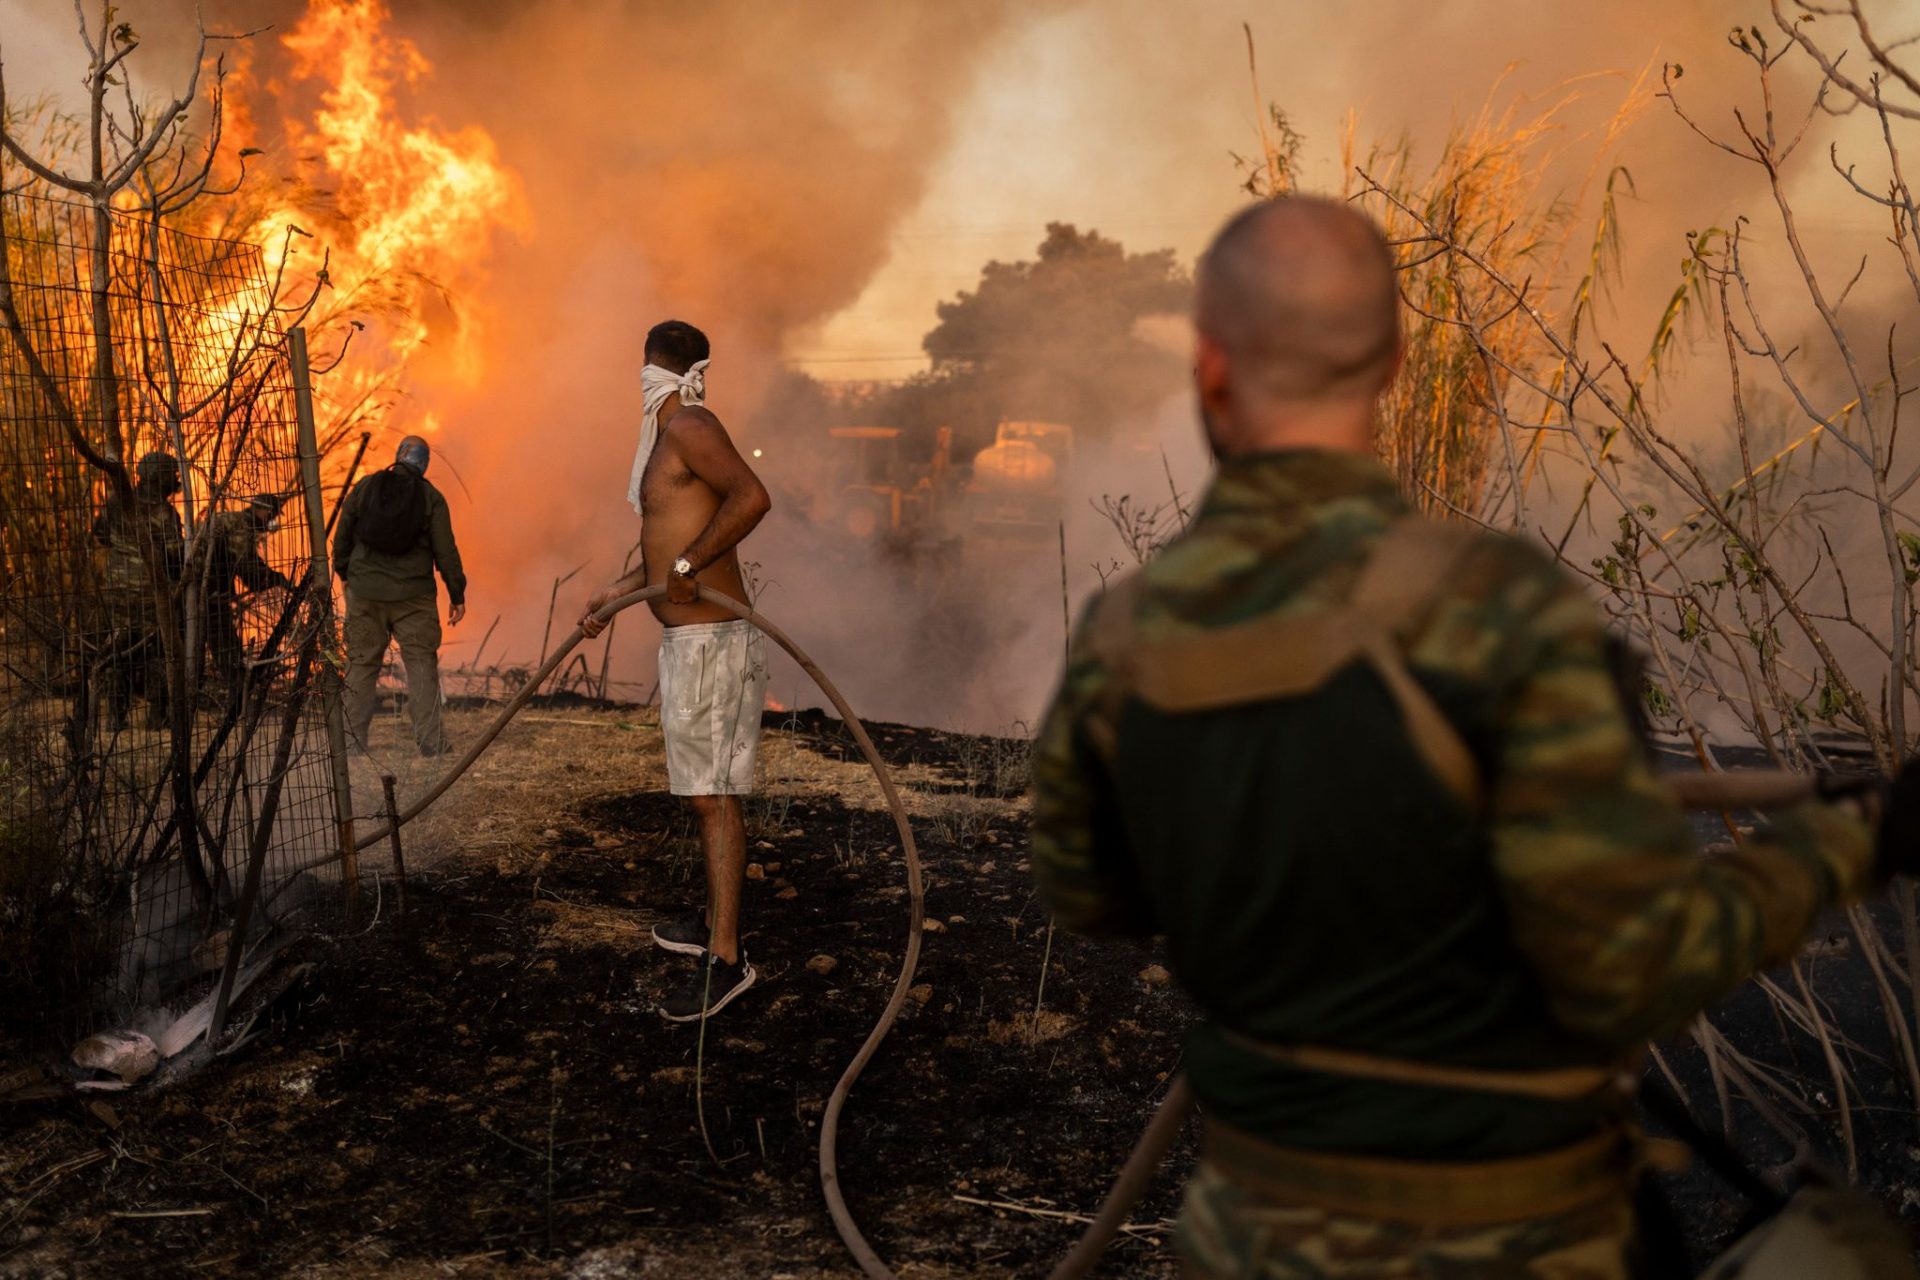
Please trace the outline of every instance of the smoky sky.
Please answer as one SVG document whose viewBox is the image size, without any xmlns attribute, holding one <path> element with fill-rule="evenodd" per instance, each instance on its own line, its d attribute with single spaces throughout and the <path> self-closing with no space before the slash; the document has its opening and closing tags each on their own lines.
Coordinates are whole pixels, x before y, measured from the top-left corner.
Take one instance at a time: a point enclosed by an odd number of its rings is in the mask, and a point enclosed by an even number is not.
<svg viewBox="0 0 1920 1280">
<path fill-rule="evenodd" d="M 1715 0 L 1632 0 L 1604 5 L 1491 1 L 1267 5 L 1247 13 L 1208 3 L 803 3 L 634 4 L 602 0 L 402 0 L 392 18 L 434 69 L 398 94 L 410 120 L 487 130 L 525 192 L 528 228 L 473 248 L 485 265 L 451 299 L 483 329 L 485 377 L 470 386 L 424 363 L 395 429 L 430 409 L 442 425 L 435 447 L 461 480 L 448 488 L 467 556 L 475 618 L 503 617 L 493 651 L 533 656 L 554 577 L 586 564 L 562 597 L 562 618 L 617 567 L 638 531 L 622 496 L 638 418 L 638 344 L 648 325 L 670 315 L 700 323 L 715 339 L 710 403 L 772 458 L 789 442 L 769 391 L 787 340 L 850 305 L 882 271 L 921 270 L 892 238 L 910 216 L 966 224 L 981 206 L 1040 228 L 1072 207 L 1140 223 L 1177 208 L 1180 227 L 1127 238 L 1132 251 L 1172 244 L 1189 256 L 1242 198 L 1230 152 L 1250 149 L 1255 109 L 1239 22 L 1250 19 L 1258 46 L 1262 99 L 1283 105 L 1307 136 L 1307 184 L 1341 188 L 1340 133 L 1352 109 L 1360 141 L 1411 139 L 1418 166 L 1487 100 L 1547 103 L 1571 93 L 1543 190 L 1590 195 L 1568 218 L 1592 218 L 1592 154 L 1622 91 L 1646 67 L 1682 63 L 1681 100 L 1714 132 L 1731 132 L 1735 104 L 1756 117 L 1752 65 L 1725 44 L 1734 24 L 1772 25 L 1765 4 Z M 1600 317 L 1624 352 L 1642 351 L 1686 252 L 1685 232 L 1748 217 L 1755 292 L 1822 398 L 1844 390 L 1787 256 L 1761 174 L 1701 142 L 1663 102 L 1650 103 L 1618 147 L 1622 259 Z M 965 635 L 980 650 L 978 697 L 941 698 L 935 715 L 989 728 L 1031 715 L 1058 662 L 1059 600 L 1037 570 Z M 1885 224 L 1831 172 L 1823 151 L 1835 140 L 1872 186 L 1885 174 L 1865 120 L 1822 121 L 1789 177 L 1810 256 L 1840 282 L 1884 248 Z M 775 573 L 789 611 L 842 617 L 910 611 L 919 589 L 837 565 L 829 574 L 795 553 Z M 72 83 L 47 69 L 73 38 L 65 0 L 0 0 L 10 82 L 47 90 Z M 1069 508 L 1071 594 L 1097 586 L 1090 566 L 1114 554 L 1086 502 L 1117 486 L 1150 447 L 1089 468 Z M 1727 375 L 1705 345 L 1665 391 L 1672 429 L 1708 436 L 1725 428 Z M 1878 256 L 1849 299 L 1849 324 L 1863 350 L 1884 344 L 1887 324 L 1913 307 L 1896 264 Z M 148 42 L 148 83 L 164 83 L 183 57 L 194 6 L 182 0 L 135 0 L 120 7 Z M 263 86 L 285 67 L 275 38 L 305 11 L 298 1 L 205 3 L 208 24 L 232 30 L 272 27 L 254 41 Z M 919 668 L 861 657 L 907 646 L 885 643 L 848 649 L 854 696 L 913 717 Z M 1190 497 L 1204 481 L 1204 458 L 1178 386 L 1141 426 L 1165 446 Z M 958 153 L 983 84 L 1005 93 L 995 144 Z M 1781 114 L 1796 121 L 1812 84 L 1801 59 L 1779 69 Z M 311 113 L 315 87 L 282 80 L 256 113 Z M 634 627 L 619 662 L 643 677 L 650 664 Z M 942 272 L 976 269 L 948 251 Z"/>
</svg>

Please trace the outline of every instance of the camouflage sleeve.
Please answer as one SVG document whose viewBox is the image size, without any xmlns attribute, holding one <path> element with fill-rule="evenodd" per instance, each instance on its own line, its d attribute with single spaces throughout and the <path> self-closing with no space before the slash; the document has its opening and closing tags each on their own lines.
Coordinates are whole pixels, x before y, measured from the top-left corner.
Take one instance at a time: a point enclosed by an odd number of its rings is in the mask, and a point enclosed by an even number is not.
<svg viewBox="0 0 1920 1280">
<path fill-rule="evenodd" d="M 285 575 L 268 564 L 261 554 L 257 535 L 244 526 L 236 525 L 227 532 L 231 554 L 237 577 L 251 591 L 262 591 L 272 587 L 291 588 L 291 582 Z"/>
<path fill-rule="evenodd" d="M 1734 853 L 1706 856 L 1697 851 L 1689 821 L 1636 739 L 1607 663 L 1604 623 L 1595 605 L 1556 569 L 1515 655 L 1521 673 L 1504 705 L 1491 796 L 1494 858 L 1519 945 L 1537 973 L 1557 1019 L 1581 1036 L 1620 1047 L 1673 1031 L 1755 971 L 1791 956 L 1819 912 L 1862 889 L 1871 874 L 1873 836 L 1864 821 L 1837 807 L 1805 806 L 1782 814 Z"/>
<path fill-rule="evenodd" d="M 1044 719 L 1034 747 L 1031 863 L 1041 896 L 1061 926 L 1074 931 L 1146 935 L 1154 931 L 1125 848 L 1109 771 L 1094 738 L 1106 713 L 1102 704 L 1112 676 L 1086 649 L 1084 618 L 1060 687 Z"/>
</svg>

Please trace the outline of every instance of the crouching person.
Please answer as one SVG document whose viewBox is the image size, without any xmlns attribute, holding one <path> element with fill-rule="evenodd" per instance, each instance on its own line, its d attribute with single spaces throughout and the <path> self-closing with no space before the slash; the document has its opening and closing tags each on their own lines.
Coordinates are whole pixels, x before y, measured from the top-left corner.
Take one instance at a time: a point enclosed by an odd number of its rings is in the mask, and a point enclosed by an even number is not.
<svg viewBox="0 0 1920 1280">
<path fill-rule="evenodd" d="M 366 750 L 374 709 L 377 682 L 389 644 L 397 640 L 406 674 L 411 722 L 417 747 L 423 756 L 438 756 L 452 750 L 443 725 L 438 653 L 442 638 L 435 570 L 445 582 L 449 601 L 448 624 L 457 626 L 464 618 L 466 581 L 445 498 L 425 477 L 431 454 L 426 440 L 411 435 L 400 442 L 394 466 L 360 480 L 343 504 L 332 549 L 334 569 L 345 585 L 347 668 L 344 697 L 349 733 L 356 748 Z"/>
</svg>

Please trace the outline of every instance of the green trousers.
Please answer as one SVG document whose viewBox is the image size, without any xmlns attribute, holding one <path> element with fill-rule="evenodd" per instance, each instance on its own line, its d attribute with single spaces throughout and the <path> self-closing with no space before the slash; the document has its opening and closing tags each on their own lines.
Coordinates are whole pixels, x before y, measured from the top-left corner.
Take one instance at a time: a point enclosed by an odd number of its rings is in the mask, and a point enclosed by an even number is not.
<svg viewBox="0 0 1920 1280">
<path fill-rule="evenodd" d="M 401 601 L 363 600 L 347 589 L 345 706 L 348 731 L 353 744 L 365 750 L 374 711 L 376 686 L 390 641 L 398 641 L 409 694 L 409 708 L 416 744 L 423 755 L 436 755 L 451 749 L 442 721 L 438 652 L 442 636 L 437 596 L 431 593 Z"/>
<path fill-rule="evenodd" d="M 1306 1206 L 1276 1203 L 1243 1186 L 1203 1158 L 1189 1182 L 1176 1234 L 1187 1280 L 1467 1280 L 1629 1280 L 1627 1252 L 1633 1233 L 1631 1209 L 1624 1198 L 1522 1222 L 1472 1227 L 1429 1227 L 1378 1220 Z"/>
</svg>

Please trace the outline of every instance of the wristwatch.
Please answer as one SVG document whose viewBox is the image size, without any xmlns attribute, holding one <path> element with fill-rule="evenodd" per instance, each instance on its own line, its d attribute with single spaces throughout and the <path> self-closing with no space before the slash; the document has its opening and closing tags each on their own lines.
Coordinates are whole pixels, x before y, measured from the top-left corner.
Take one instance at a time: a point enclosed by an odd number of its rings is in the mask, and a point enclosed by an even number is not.
<svg viewBox="0 0 1920 1280">
<path fill-rule="evenodd" d="M 694 567 L 691 561 L 685 556 L 681 556 L 674 561 L 671 567 L 671 575 L 690 578 L 694 572 Z"/>
</svg>

